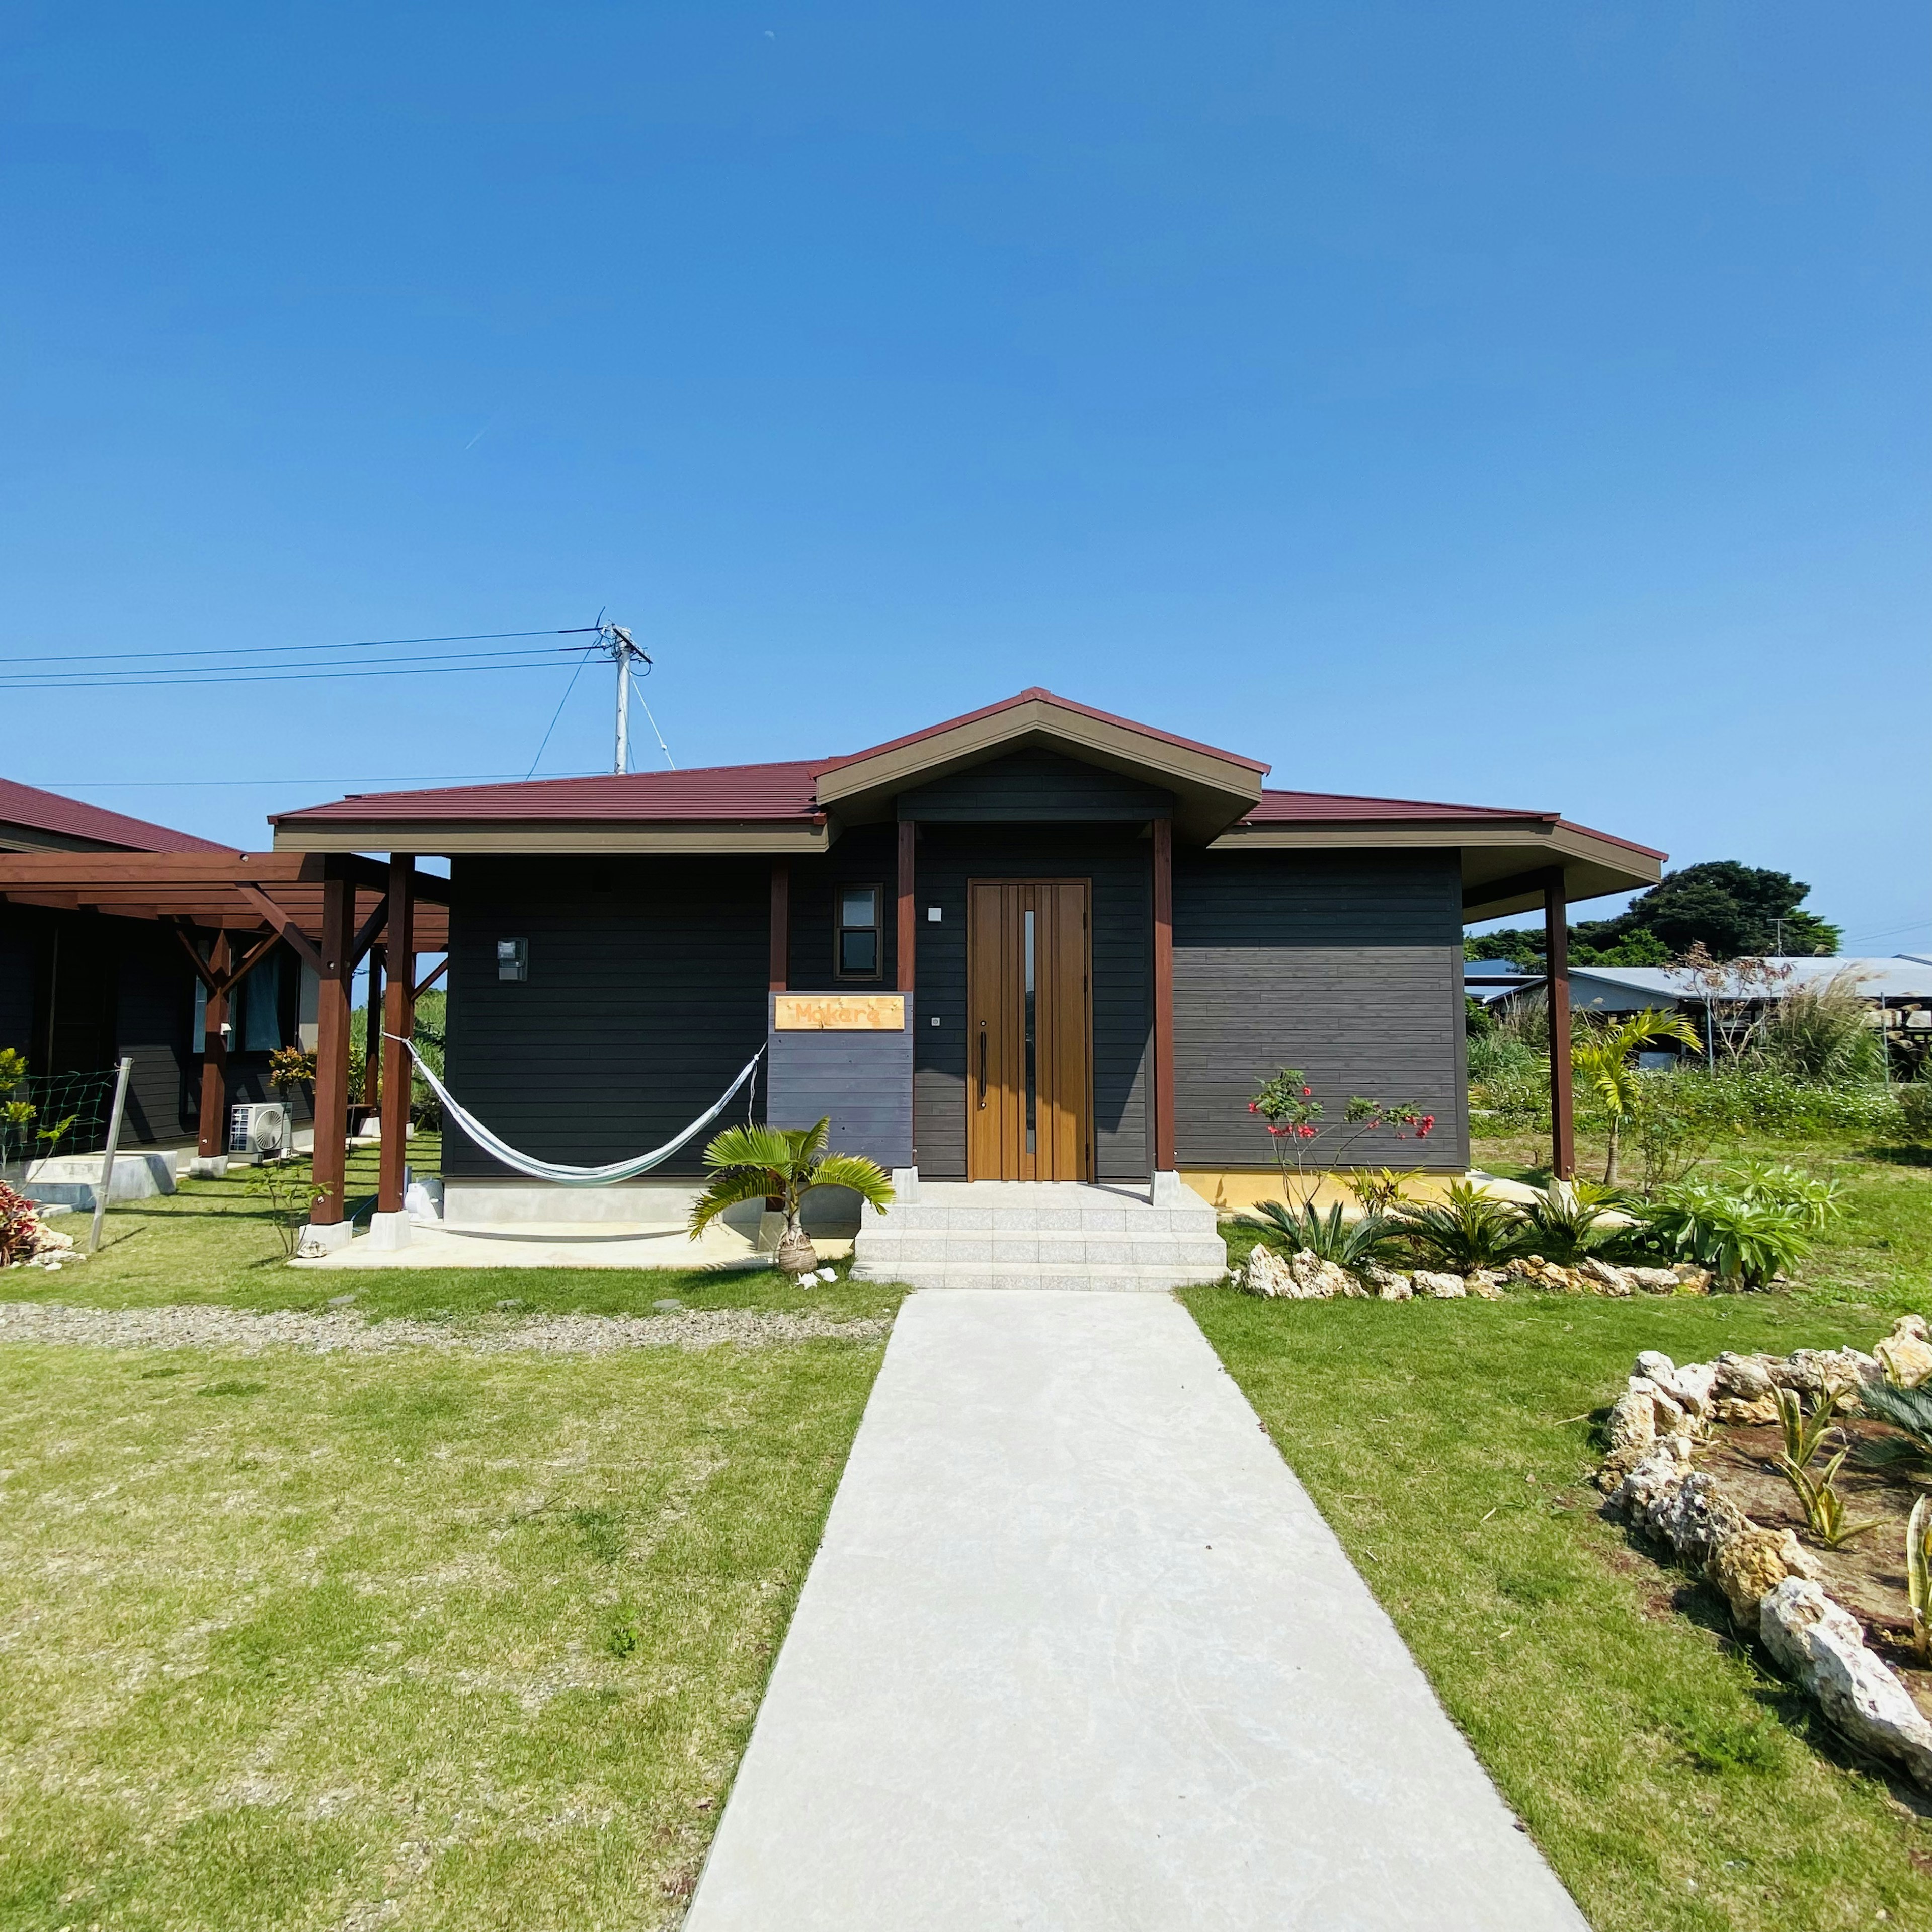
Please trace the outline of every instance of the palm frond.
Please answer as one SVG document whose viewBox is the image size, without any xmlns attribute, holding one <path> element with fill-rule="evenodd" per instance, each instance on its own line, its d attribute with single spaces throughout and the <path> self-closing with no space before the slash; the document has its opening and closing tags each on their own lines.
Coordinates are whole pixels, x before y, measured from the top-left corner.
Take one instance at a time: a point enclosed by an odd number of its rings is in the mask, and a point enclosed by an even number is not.
<svg viewBox="0 0 1932 1932">
<path fill-rule="evenodd" d="M 706 1148 L 703 1159 L 706 1167 L 716 1170 L 755 1168 L 778 1174 L 788 1173 L 794 1162 L 791 1137 L 782 1130 L 762 1125 L 740 1125 L 728 1129 L 716 1137 Z"/>
<path fill-rule="evenodd" d="M 813 1172 L 812 1179 L 815 1185 L 843 1186 L 850 1189 L 883 1214 L 894 1198 L 894 1191 L 886 1173 L 874 1162 L 862 1156 L 832 1154 L 824 1156 Z"/>
<path fill-rule="evenodd" d="M 740 1166 L 717 1173 L 691 1210 L 690 1237 L 696 1240 L 710 1225 L 730 1207 L 753 1198 L 762 1200 L 772 1191 L 772 1178 L 768 1170 L 750 1166 Z"/>
</svg>

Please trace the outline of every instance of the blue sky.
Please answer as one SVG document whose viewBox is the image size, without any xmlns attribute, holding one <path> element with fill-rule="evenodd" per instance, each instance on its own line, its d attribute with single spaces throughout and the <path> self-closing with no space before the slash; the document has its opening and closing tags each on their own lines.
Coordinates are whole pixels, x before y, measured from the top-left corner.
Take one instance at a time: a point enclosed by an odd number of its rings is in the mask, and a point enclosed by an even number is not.
<svg viewBox="0 0 1932 1932">
<path fill-rule="evenodd" d="M 568 675 L 563 669 L 152 690 L 137 653 L 568 626 L 608 608 L 658 657 L 646 694 L 680 764 L 809 755 L 875 741 L 1034 683 L 1274 761 L 1276 784 L 1544 807 L 1694 859 L 1728 856 L 1795 871 L 1858 950 L 1932 950 L 1926 623 L 1932 26 L 1907 4 L 1318 6 L 16 7 L 8 14 L 0 83 L 0 657 L 60 654 L 98 680 L 82 690 L 0 690 L 0 772 L 242 844 L 261 844 L 266 811 L 373 784 L 527 770 Z M 579 681 L 542 769 L 592 770 L 608 759 L 608 670 Z"/>
</svg>

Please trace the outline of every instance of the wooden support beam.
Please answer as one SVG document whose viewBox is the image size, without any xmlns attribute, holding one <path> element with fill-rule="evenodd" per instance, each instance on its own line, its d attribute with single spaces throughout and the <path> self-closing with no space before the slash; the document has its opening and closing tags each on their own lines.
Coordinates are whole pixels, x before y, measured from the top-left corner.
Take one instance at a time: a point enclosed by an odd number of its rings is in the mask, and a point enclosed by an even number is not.
<svg viewBox="0 0 1932 1932">
<path fill-rule="evenodd" d="M 915 878 L 916 823 L 904 818 L 898 824 L 898 847 L 896 946 L 897 988 L 902 992 L 912 993 L 916 988 L 916 940 Z"/>
<path fill-rule="evenodd" d="M 387 922 L 390 898 L 386 891 L 355 933 L 351 950 L 351 967 L 359 964 L 370 950 L 377 934 L 382 932 Z"/>
<path fill-rule="evenodd" d="M 380 944 L 373 944 L 368 949 L 368 975 L 364 1004 L 364 1052 L 362 1105 L 372 1109 L 378 1106 L 380 1092 L 380 1072 L 383 1050 L 382 1043 L 386 949 Z"/>
<path fill-rule="evenodd" d="M 1570 1010 L 1567 942 L 1567 902 L 1562 868 L 1552 867 L 1544 877 L 1548 1035 L 1552 1122 L 1552 1174 L 1558 1180 L 1574 1179 L 1575 1171 L 1574 1126 L 1570 1050 Z"/>
<path fill-rule="evenodd" d="M 412 860 L 406 854 L 392 856 L 385 951 L 388 976 L 382 1047 L 382 1124 L 377 1211 L 392 1214 L 403 1210 L 413 1070 L 403 1043 L 412 1034 L 414 968 Z"/>
<path fill-rule="evenodd" d="M 240 896 L 259 912 L 285 942 L 319 975 L 322 969 L 320 952 L 302 932 L 292 916 L 268 896 L 252 884 L 243 884 L 237 888 Z"/>
<path fill-rule="evenodd" d="M 774 862 L 770 867 L 768 989 L 774 992 L 788 990 L 789 955 L 789 865 L 782 860 Z"/>
<path fill-rule="evenodd" d="M 213 945 L 205 1010 L 197 1150 L 200 1157 L 209 1160 L 222 1154 L 225 1145 L 226 1075 L 229 1052 L 228 1024 L 230 992 L 232 984 L 231 944 L 226 932 L 217 933 Z"/>
<path fill-rule="evenodd" d="M 317 1193 L 309 1216 L 312 1224 L 335 1225 L 343 1219 L 345 1190 L 352 965 L 348 955 L 355 888 L 347 879 L 331 879 L 323 886 L 322 966 L 318 1003 L 318 1041 L 313 1168 L 314 1184 Z"/>
<path fill-rule="evenodd" d="M 1174 1171 L 1177 1160 L 1174 1085 L 1172 916 L 1172 824 L 1165 816 L 1151 821 L 1154 944 L 1154 1168 L 1156 1172 Z"/>
<path fill-rule="evenodd" d="M 206 961 L 203 960 L 189 930 L 181 924 L 170 922 L 170 928 L 185 952 L 196 976 L 207 992 L 212 994 L 217 991 L 218 980 Z"/>
<path fill-rule="evenodd" d="M 448 969 L 449 960 L 446 955 L 442 961 L 414 986 L 412 1000 L 418 1000 L 446 975 Z"/>
</svg>

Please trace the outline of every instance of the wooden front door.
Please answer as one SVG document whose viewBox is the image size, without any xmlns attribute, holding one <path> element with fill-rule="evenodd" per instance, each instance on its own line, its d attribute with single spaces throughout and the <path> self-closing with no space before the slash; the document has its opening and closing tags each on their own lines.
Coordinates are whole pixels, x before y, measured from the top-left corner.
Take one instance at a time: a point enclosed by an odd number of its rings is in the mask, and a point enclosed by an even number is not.
<svg viewBox="0 0 1932 1932">
<path fill-rule="evenodd" d="M 1082 1180 L 1090 1178 L 1088 882 L 1081 881 L 976 881 L 969 886 L 968 1177 L 971 1179 Z"/>
</svg>

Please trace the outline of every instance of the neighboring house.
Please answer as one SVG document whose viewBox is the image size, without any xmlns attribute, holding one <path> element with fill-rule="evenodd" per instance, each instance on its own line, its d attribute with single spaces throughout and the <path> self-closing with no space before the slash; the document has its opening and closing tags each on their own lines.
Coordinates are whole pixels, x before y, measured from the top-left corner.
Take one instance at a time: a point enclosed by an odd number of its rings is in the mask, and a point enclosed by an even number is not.
<svg viewBox="0 0 1932 1932">
<path fill-rule="evenodd" d="M 1681 968 L 1645 967 L 1572 967 L 1569 974 L 1571 1010 L 1622 1016 L 1646 1009 L 1682 1012 L 1701 1029 L 1707 1004 L 1750 1017 L 1796 990 L 1842 981 L 1864 1001 L 1893 1046 L 1894 1064 L 1923 1063 L 1932 1046 L 1932 961 L 1917 955 L 1888 957 L 1785 957 L 1762 962 L 1769 972 L 1729 970 L 1708 986 Z M 1540 993 L 1543 976 L 1504 970 L 1476 977 L 1478 962 L 1472 962 L 1470 988 L 1493 1004 Z M 1660 1061 L 1675 1058 L 1675 1053 L 1645 1056 Z"/>
<path fill-rule="evenodd" d="M 788 1126 L 832 1114 L 836 1144 L 928 1178 L 1136 1181 L 1178 1168 L 1212 1199 L 1222 1177 L 1270 1166 L 1272 1143 L 1247 1107 L 1257 1082 L 1285 1065 L 1302 1067 L 1334 1119 L 1354 1094 L 1424 1106 L 1438 1123 L 1426 1142 L 1371 1136 L 1354 1159 L 1458 1170 L 1468 1163 L 1462 939 L 1465 922 L 1642 886 L 1658 877 L 1661 854 L 1544 813 L 1263 789 L 1267 765 L 1035 691 L 844 758 L 352 797 L 275 818 L 278 850 L 447 856 L 451 864 L 447 1076 L 454 1094 L 513 1148 L 550 1161 L 602 1163 L 659 1144 L 704 1112 L 761 1045 L 771 1056 L 752 1109 Z M 533 1190 L 452 1130 L 442 1151 L 453 1218 L 540 1213 Z M 699 1169 L 700 1136 L 653 1177 L 686 1190 Z"/>
<path fill-rule="evenodd" d="M 74 905 L 71 895 L 43 896 L 68 903 L 34 903 L 32 893 L 0 888 L 0 1044 L 25 1052 L 32 1074 L 105 1071 L 124 1054 L 134 1060 L 123 1138 L 141 1145 L 178 1142 L 194 1134 L 201 1067 L 202 992 L 176 933 L 159 921 Z M 0 778 L 0 853 L 224 854 L 229 849 L 187 833 Z M 268 1053 L 313 1032 L 315 978 L 286 946 L 276 946 L 238 988 L 227 1092 L 233 1102 L 278 1098 L 267 1085 Z M 304 1118 L 306 1100 L 291 1096 Z"/>
</svg>

